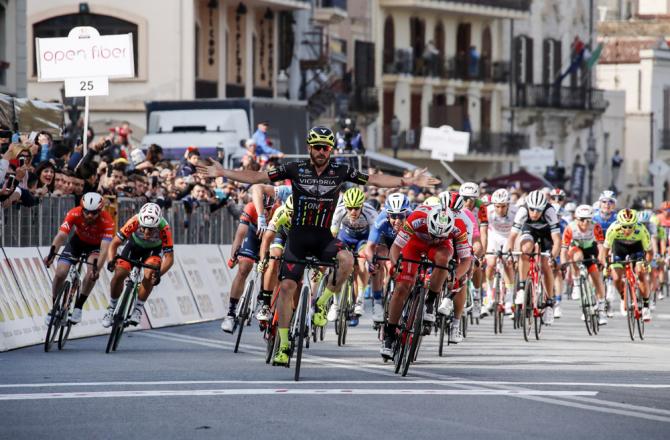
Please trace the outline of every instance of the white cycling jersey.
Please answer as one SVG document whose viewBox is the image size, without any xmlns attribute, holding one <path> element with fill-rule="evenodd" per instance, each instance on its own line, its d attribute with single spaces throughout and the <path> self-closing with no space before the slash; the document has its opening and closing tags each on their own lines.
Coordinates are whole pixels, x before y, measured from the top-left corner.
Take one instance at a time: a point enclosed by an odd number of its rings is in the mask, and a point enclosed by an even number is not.
<svg viewBox="0 0 670 440">
<path fill-rule="evenodd" d="M 510 204 L 505 216 L 501 216 L 497 214 L 494 205 L 489 205 L 487 208 L 486 220 L 482 222 L 482 226 L 487 226 L 487 247 L 486 252 L 495 252 L 499 250 L 507 251 L 507 240 L 514 224 L 514 220 L 518 208 L 514 205 Z"/>
</svg>

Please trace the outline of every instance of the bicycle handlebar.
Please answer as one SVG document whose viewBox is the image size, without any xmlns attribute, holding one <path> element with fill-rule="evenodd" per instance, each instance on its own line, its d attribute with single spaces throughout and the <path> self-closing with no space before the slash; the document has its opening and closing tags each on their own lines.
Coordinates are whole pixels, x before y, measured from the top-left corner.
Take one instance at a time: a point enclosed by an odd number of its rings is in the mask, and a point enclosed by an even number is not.
<svg viewBox="0 0 670 440">
<path fill-rule="evenodd" d="M 114 261 L 118 260 L 119 259 L 123 260 L 129 263 L 133 266 L 143 268 L 150 269 L 155 271 L 160 272 L 160 267 L 155 266 L 146 264 L 145 263 L 138 260 L 134 260 L 127 258 L 124 257 L 120 255 L 118 255 L 114 257 Z"/>
</svg>

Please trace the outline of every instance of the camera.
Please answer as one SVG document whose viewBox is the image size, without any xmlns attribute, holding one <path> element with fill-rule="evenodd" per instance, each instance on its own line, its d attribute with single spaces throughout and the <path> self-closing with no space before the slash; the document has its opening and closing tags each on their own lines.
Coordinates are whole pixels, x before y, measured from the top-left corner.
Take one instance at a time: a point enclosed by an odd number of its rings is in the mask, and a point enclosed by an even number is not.
<svg viewBox="0 0 670 440">
<path fill-rule="evenodd" d="M 7 183 L 6 188 L 14 188 L 16 184 L 16 176 L 12 174 L 13 175 L 7 175 Z"/>
<path fill-rule="evenodd" d="M 26 160 L 27 159 L 23 156 L 22 156 L 18 158 L 19 167 L 21 167 L 25 166 Z"/>
</svg>

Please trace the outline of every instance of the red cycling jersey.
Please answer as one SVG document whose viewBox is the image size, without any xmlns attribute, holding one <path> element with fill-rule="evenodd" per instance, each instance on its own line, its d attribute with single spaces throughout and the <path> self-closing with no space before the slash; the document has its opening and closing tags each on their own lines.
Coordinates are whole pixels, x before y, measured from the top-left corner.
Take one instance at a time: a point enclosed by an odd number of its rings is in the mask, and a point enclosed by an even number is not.
<svg viewBox="0 0 670 440">
<path fill-rule="evenodd" d="M 74 208 L 67 213 L 63 222 L 59 230 L 67 234 L 69 234 L 74 226 L 75 233 L 82 242 L 93 245 L 99 245 L 102 240 L 111 240 L 114 234 L 114 221 L 110 214 L 105 211 L 101 211 L 98 217 L 94 222 L 89 224 L 85 220 L 82 207 L 80 206 Z"/>
<path fill-rule="evenodd" d="M 439 249 L 447 249 L 451 259 L 455 250 L 460 260 L 471 256 L 471 249 L 468 242 L 466 224 L 460 219 L 455 219 L 454 227 L 448 236 L 443 238 L 435 238 L 428 232 L 427 215 L 431 208 L 426 206 L 420 206 L 408 217 L 402 229 L 398 233 L 393 244 L 402 248 L 401 254 L 404 259 L 419 260 L 424 253 L 431 261 Z M 419 266 L 413 263 L 403 262 L 401 271 L 395 279 L 400 282 L 413 282 Z"/>
</svg>

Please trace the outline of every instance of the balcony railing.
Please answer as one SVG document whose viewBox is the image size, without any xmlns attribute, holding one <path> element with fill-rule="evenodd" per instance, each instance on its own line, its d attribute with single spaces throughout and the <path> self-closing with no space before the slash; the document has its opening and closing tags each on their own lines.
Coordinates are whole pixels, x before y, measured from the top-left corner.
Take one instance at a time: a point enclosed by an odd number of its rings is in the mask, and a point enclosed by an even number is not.
<svg viewBox="0 0 670 440">
<path fill-rule="evenodd" d="M 356 87 L 351 94 L 349 104 L 349 110 L 353 112 L 362 113 L 375 113 L 379 112 L 378 89 L 371 87 Z"/>
<path fill-rule="evenodd" d="M 384 64 L 382 73 L 391 74 L 408 74 L 416 76 L 435 77 L 446 79 L 459 79 L 471 81 L 498 82 L 505 82 L 509 80 L 510 65 L 509 61 L 497 61 L 493 62 L 488 58 L 477 58 L 473 59 L 468 55 L 455 56 L 447 60 L 440 54 L 430 54 L 420 57 L 415 57 L 412 48 L 396 49 L 393 54 L 392 61 Z"/>
<path fill-rule="evenodd" d="M 347 11 L 347 0 L 317 0 L 316 5 L 316 7 L 323 8 L 338 8 Z"/>
<path fill-rule="evenodd" d="M 550 85 L 541 85 L 517 84 L 514 103 L 516 107 L 528 108 L 532 107 L 547 108 L 604 111 L 607 106 L 607 102 L 604 97 L 604 91 L 596 89 L 589 89 L 577 87 L 562 87 Z"/>
<path fill-rule="evenodd" d="M 498 154 L 506 155 L 517 154 L 521 149 L 525 149 L 529 147 L 529 136 L 517 133 L 501 132 L 493 132 L 483 131 L 478 133 L 473 133 L 471 136 L 469 153 Z"/>
<path fill-rule="evenodd" d="M 478 5 L 483 6 L 487 6 L 507 9 L 511 9 L 521 11 L 528 11 L 530 8 L 531 0 L 432 0 L 434 1 L 438 1 L 461 3 Z"/>
</svg>

